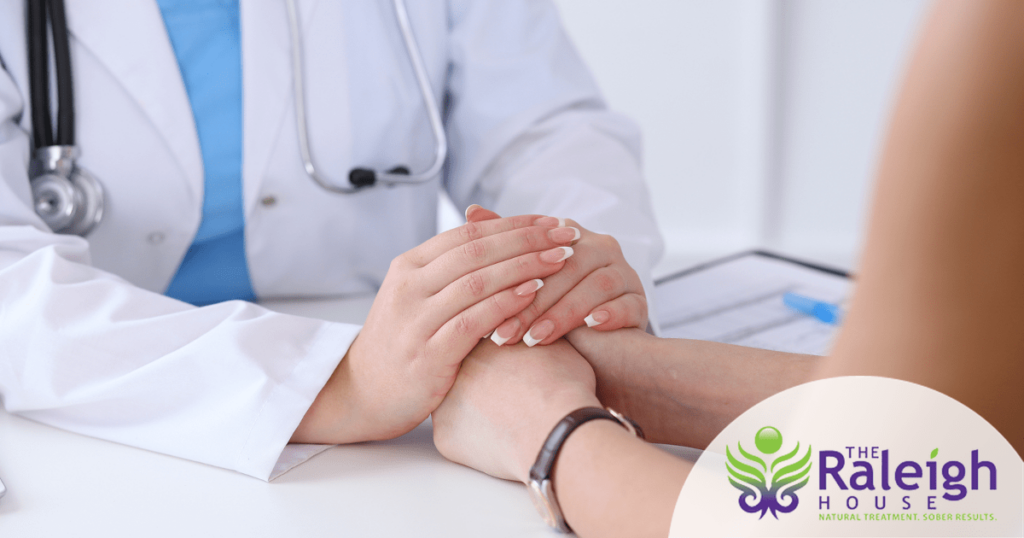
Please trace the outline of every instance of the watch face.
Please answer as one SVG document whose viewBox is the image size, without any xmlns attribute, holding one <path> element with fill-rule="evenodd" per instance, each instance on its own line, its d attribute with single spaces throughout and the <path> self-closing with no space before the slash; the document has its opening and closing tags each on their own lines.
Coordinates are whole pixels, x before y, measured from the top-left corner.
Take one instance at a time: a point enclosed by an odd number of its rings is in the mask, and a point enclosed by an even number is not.
<svg viewBox="0 0 1024 538">
<path fill-rule="evenodd" d="M 528 484 L 528 489 L 531 500 L 540 515 L 548 526 L 558 528 L 558 523 L 556 520 L 555 513 L 551 505 L 551 489 L 549 480 L 538 481 L 536 480 L 531 480 Z"/>
</svg>

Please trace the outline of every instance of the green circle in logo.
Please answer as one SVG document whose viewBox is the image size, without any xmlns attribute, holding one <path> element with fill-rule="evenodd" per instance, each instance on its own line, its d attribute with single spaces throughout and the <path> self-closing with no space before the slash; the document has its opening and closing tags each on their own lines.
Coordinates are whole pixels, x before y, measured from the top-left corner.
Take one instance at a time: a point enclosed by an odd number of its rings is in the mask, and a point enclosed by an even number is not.
<svg viewBox="0 0 1024 538">
<path fill-rule="evenodd" d="M 782 436 L 778 429 L 770 426 L 766 426 L 759 430 L 755 436 L 755 445 L 759 451 L 765 454 L 772 454 L 778 451 L 782 445 Z"/>
</svg>

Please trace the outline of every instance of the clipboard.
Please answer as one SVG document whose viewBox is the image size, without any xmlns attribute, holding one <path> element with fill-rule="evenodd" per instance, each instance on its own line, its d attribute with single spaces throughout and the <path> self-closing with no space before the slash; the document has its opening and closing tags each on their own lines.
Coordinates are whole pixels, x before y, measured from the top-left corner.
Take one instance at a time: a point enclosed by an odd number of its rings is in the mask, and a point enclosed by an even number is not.
<svg viewBox="0 0 1024 538">
<path fill-rule="evenodd" d="M 698 265 L 659 279 L 655 281 L 654 303 L 660 324 L 660 336 L 713 341 L 780 351 L 826 356 L 830 349 L 839 328 L 792 310 L 783 304 L 782 297 L 786 292 L 794 292 L 827 302 L 844 304 L 854 288 L 851 274 L 843 270 L 762 250 L 753 250 L 739 253 Z"/>
</svg>

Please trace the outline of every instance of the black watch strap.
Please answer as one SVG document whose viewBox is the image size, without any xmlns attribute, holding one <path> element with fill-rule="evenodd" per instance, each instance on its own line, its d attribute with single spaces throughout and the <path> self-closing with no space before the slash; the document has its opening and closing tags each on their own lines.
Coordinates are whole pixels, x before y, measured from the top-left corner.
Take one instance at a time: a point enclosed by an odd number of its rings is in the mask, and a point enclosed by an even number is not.
<svg viewBox="0 0 1024 538">
<path fill-rule="evenodd" d="M 530 470 L 530 478 L 536 480 L 542 480 L 550 478 L 554 464 L 563 445 L 571 433 L 579 426 L 592 420 L 605 419 L 620 423 L 638 437 L 643 438 L 643 434 L 639 427 L 631 420 L 620 414 L 613 414 L 610 410 L 594 407 L 586 407 L 571 412 L 556 425 L 547 438 L 534 464 Z"/>
</svg>

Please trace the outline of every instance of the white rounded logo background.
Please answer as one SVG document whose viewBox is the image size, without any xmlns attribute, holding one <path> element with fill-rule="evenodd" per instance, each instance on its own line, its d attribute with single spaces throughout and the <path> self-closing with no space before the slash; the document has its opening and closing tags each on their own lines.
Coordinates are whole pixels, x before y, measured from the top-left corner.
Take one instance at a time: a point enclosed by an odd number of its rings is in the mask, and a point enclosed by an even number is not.
<svg viewBox="0 0 1024 538">
<path fill-rule="evenodd" d="M 675 508 L 670 537 L 691 536 L 1024 536 L 1024 463 L 1006 439 L 979 415 L 960 403 L 932 389 L 904 381 L 873 377 L 843 377 L 812 382 L 784 391 L 757 404 L 723 430 L 700 457 L 686 481 Z M 766 425 L 780 430 L 784 442 L 774 457 L 791 452 L 799 441 L 801 457 L 810 445 L 812 450 L 809 483 L 795 492 L 799 505 L 789 513 L 748 513 L 739 507 L 741 491 L 730 483 L 725 447 L 738 459 L 737 443 L 756 453 L 754 435 Z M 820 489 L 819 453 L 825 449 L 843 453 L 846 467 L 838 473 L 849 489 L 840 490 L 830 474 L 824 491 Z M 967 486 L 966 497 L 956 501 L 946 500 L 942 466 L 953 459 L 966 467 L 965 477 L 957 483 Z M 923 469 L 922 477 L 904 481 L 920 485 L 915 491 L 901 490 L 893 481 L 896 466 L 903 461 L 914 461 Z M 849 482 L 855 460 L 866 461 L 873 469 L 875 490 L 854 490 Z M 992 462 L 997 470 L 997 490 L 989 490 L 988 468 L 979 470 L 979 489 L 971 490 L 972 453 L 978 449 L 978 460 Z M 889 491 L 881 489 L 881 450 L 889 450 Z M 928 461 L 934 461 L 937 469 L 937 489 L 930 490 Z M 875 508 L 883 496 L 885 509 Z M 837 459 L 828 460 L 831 467 L 837 466 Z"/>
</svg>

